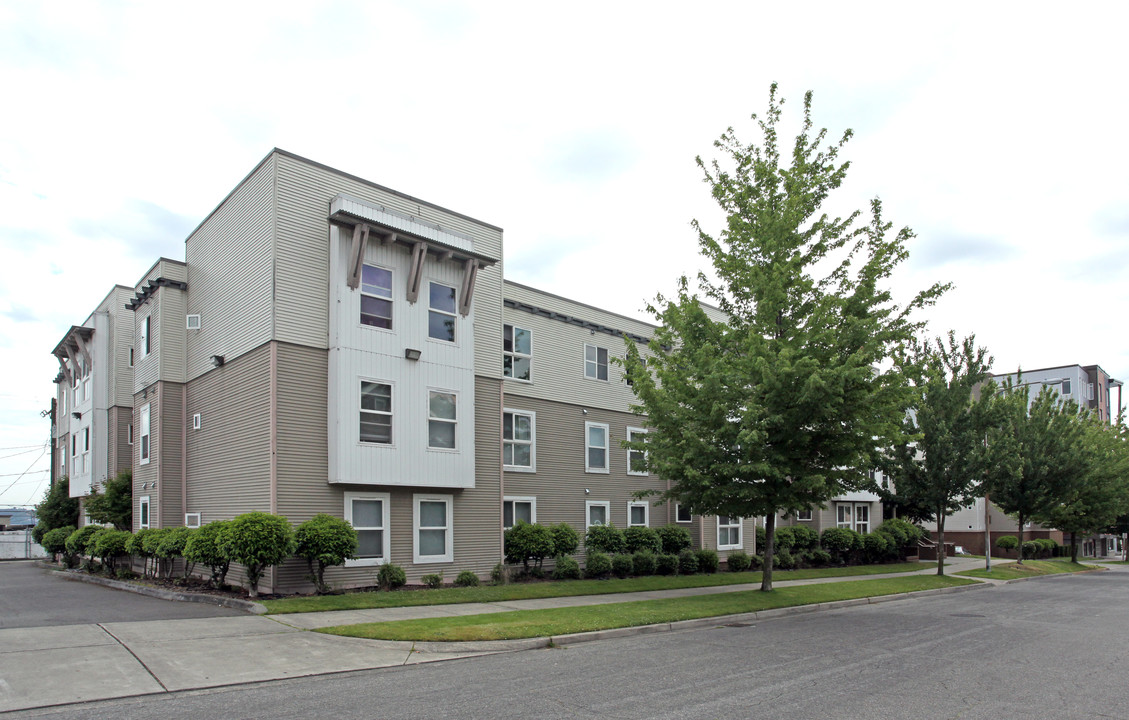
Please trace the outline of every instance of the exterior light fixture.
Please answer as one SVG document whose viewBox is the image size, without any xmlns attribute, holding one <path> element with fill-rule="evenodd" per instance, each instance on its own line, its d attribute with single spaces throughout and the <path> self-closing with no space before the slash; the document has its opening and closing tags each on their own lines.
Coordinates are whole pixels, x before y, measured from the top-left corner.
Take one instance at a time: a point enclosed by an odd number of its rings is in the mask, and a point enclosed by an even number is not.
<svg viewBox="0 0 1129 720">
<path fill-rule="evenodd" d="M 82 416 L 81 412 L 75 411 L 76 412 L 72 412 L 72 417 L 80 420 Z"/>
<path fill-rule="evenodd" d="M 406 348 L 404 352 L 405 358 L 412 361 L 418 361 L 422 355 L 420 349 Z"/>
<path fill-rule="evenodd" d="M 224 356 L 220 355 L 214 355 L 209 358 L 214 367 L 218 368 L 224 365 L 225 360 Z"/>
</svg>

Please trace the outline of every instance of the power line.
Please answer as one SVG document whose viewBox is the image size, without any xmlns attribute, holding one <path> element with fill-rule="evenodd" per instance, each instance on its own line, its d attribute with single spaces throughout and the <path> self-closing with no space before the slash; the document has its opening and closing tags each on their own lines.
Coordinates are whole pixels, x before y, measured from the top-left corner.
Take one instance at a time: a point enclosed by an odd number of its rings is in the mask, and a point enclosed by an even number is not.
<svg viewBox="0 0 1129 720">
<path fill-rule="evenodd" d="M 2 491 L 0 491 L 0 495 L 4 494 L 14 486 L 18 480 L 31 471 L 31 469 L 43 456 L 46 452 L 47 448 L 45 446 L 40 454 L 28 467 L 24 472 L 20 474 L 16 481 L 14 481 L 6 488 Z"/>
<path fill-rule="evenodd" d="M 14 450 L 30 448 L 36 449 L 44 446 L 45 442 L 44 444 L 23 446 L 18 446 L 0 447 L 0 451 Z"/>
<path fill-rule="evenodd" d="M 6 456 L 0 457 L 0 460 L 3 460 L 22 455 L 29 454 L 37 449 L 39 449 L 44 446 L 35 446 L 30 449 L 14 453 Z"/>
<path fill-rule="evenodd" d="M 42 470 L 38 470 L 26 471 L 22 473 L 0 474 L 0 477 L 22 477 L 26 475 L 32 475 L 37 474 L 46 473 L 50 472 L 50 469 L 44 469 Z"/>
</svg>

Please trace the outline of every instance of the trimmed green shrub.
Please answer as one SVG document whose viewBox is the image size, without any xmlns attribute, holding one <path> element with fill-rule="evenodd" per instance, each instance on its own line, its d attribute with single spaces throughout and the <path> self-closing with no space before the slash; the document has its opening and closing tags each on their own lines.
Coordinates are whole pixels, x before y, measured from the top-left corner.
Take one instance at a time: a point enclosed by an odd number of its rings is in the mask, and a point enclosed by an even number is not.
<svg viewBox="0 0 1129 720">
<path fill-rule="evenodd" d="M 168 528 L 159 538 L 155 551 L 155 557 L 164 562 L 166 567 L 165 572 L 166 577 L 171 577 L 174 560 L 183 556 L 186 545 L 194 530 L 186 527 Z M 189 563 L 185 562 L 185 578 L 189 573 Z"/>
<path fill-rule="evenodd" d="M 604 578 L 611 574 L 613 568 L 611 558 L 606 554 L 597 552 L 587 554 L 585 566 L 585 577 L 592 578 Z"/>
<path fill-rule="evenodd" d="M 635 574 L 639 576 L 649 576 L 655 574 L 656 562 L 655 556 L 652 552 L 644 551 L 634 553 L 632 558 Z"/>
<path fill-rule="evenodd" d="M 109 571 L 113 572 L 118 557 L 122 556 L 127 554 L 126 545 L 131 533 L 127 531 L 110 528 L 104 528 L 92 535 L 88 547 L 93 544 L 93 553 L 99 557 Z"/>
<path fill-rule="evenodd" d="M 793 528 L 789 527 L 780 527 L 776 529 L 774 536 L 774 551 L 787 550 L 791 550 L 795 544 L 795 538 L 793 532 Z"/>
<path fill-rule="evenodd" d="M 519 519 L 514 526 L 504 532 L 504 544 L 506 560 L 512 563 L 522 563 L 524 571 L 528 573 L 530 569 L 529 560 L 535 561 L 536 566 L 540 568 L 545 557 L 550 557 L 554 555 L 554 534 L 548 527 L 538 524 L 531 524 Z"/>
<path fill-rule="evenodd" d="M 208 567 L 210 572 L 210 582 L 214 588 L 222 588 L 226 582 L 226 578 L 230 565 L 230 559 L 225 553 L 220 543 L 221 538 L 229 521 L 212 521 L 196 529 L 186 542 L 183 554 L 187 562 L 198 564 Z"/>
<path fill-rule="evenodd" d="M 491 569 L 491 580 L 494 584 L 499 585 L 506 584 L 509 580 L 509 573 L 504 563 L 499 562 Z"/>
<path fill-rule="evenodd" d="M 1003 550 L 1015 550 L 1018 546 L 1018 541 L 1017 537 L 1008 535 L 999 537 L 996 542 L 997 547 Z"/>
<path fill-rule="evenodd" d="M 167 533 L 166 529 L 151 528 L 146 530 L 142 536 L 141 541 L 144 557 L 150 558 L 154 558 L 152 575 L 157 576 L 161 575 L 161 567 L 162 563 L 156 559 L 156 553 L 160 543 Z M 146 569 L 146 574 L 148 574 L 148 563 Z"/>
<path fill-rule="evenodd" d="M 749 556 L 750 563 L 749 570 L 754 571 L 760 571 L 763 567 L 763 556 L 754 554 Z"/>
<path fill-rule="evenodd" d="M 623 554 L 618 554 L 611 557 L 612 567 L 612 571 L 615 576 L 621 578 L 625 578 L 631 576 L 634 571 L 633 559 L 631 555 Z"/>
<path fill-rule="evenodd" d="M 656 556 L 655 574 L 663 576 L 675 575 L 678 571 L 678 567 L 679 563 L 677 555 L 665 553 Z"/>
<path fill-rule="evenodd" d="M 820 539 L 821 546 L 830 553 L 836 561 L 843 562 L 848 560 L 853 550 L 860 548 L 862 543 L 861 538 L 855 531 L 844 528 L 827 528 L 822 533 Z"/>
<path fill-rule="evenodd" d="M 661 544 L 661 554 L 676 555 L 685 549 L 690 548 L 692 544 L 692 540 L 689 532 L 686 528 L 675 525 L 666 525 L 655 530 L 659 536 Z"/>
<path fill-rule="evenodd" d="M 863 550 L 867 563 L 875 563 L 880 562 L 886 559 L 891 542 L 887 534 L 875 532 L 876 533 L 869 533 L 863 536 Z"/>
<path fill-rule="evenodd" d="M 743 572 L 748 570 L 751 564 L 751 560 L 749 555 L 743 551 L 731 551 L 728 556 L 726 562 L 727 570 L 731 572 Z"/>
<path fill-rule="evenodd" d="M 553 556 L 572 555 L 576 553 L 579 547 L 580 539 L 578 534 L 574 528 L 568 523 L 562 522 L 550 527 L 553 538 Z"/>
<path fill-rule="evenodd" d="M 68 553 L 78 556 L 91 554 L 91 550 L 87 546 L 92 535 L 102 529 L 100 526 L 92 525 L 87 525 L 76 530 L 68 536 L 65 542 L 65 547 Z"/>
<path fill-rule="evenodd" d="M 695 552 L 687 548 L 678 554 L 678 568 L 679 574 L 690 575 L 699 572 L 699 564 L 697 556 Z"/>
<path fill-rule="evenodd" d="M 573 558 L 566 555 L 556 557 L 555 563 L 555 567 L 552 574 L 553 579 L 558 580 L 573 580 L 580 579 L 581 574 L 579 563 Z"/>
<path fill-rule="evenodd" d="M 823 548 L 817 548 L 811 551 L 811 562 L 813 566 L 825 566 L 831 564 L 832 560 L 832 554 Z"/>
<path fill-rule="evenodd" d="M 794 556 L 788 550 L 782 550 L 773 554 L 773 567 L 779 569 L 786 570 L 794 568 L 796 564 Z"/>
<path fill-rule="evenodd" d="M 587 529 L 585 547 L 587 553 L 605 553 L 610 554 L 623 552 L 625 545 L 623 533 L 612 524 L 608 523 L 603 525 L 595 525 Z"/>
<path fill-rule="evenodd" d="M 796 551 L 803 551 L 814 550 L 819 545 L 819 534 L 813 529 L 804 525 L 791 526 L 791 530 L 794 540 L 794 544 L 792 549 Z"/>
<path fill-rule="evenodd" d="M 294 534 L 289 521 L 284 517 L 263 512 L 256 511 L 237 516 L 230 521 L 220 536 L 220 546 L 224 554 L 232 561 L 243 565 L 248 581 L 250 598 L 258 598 L 258 583 L 267 568 L 279 564 L 294 554 L 295 547 Z"/>
<path fill-rule="evenodd" d="M 308 578 L 314 585 L 317 594 L 323 594 L 329 591 L 329 587 L 324 578 L 326 567 L 343 566 L 347 560 L 354 557 L 358 546 L 358 537 L 356 531 L 350 523 L 342 519 L 320 512 L 299 525 L 295 531 L 296 552 L 298 556 L 306 559 L 309 573 Z"/>
<path fill-rule="evenodd" d="M 662 552 L 662 542 L 656 530 L 649 527 L 632 526 L 624 529 L 625 550 L 629 553 L 648 551 L 653 553 Z"/>
<path fill-rule="evenodd" d="M 148 528 L 142 528 L 132 533 L 130 540 L 127 543 L 127 551 L 132 555 L 139 558 L 147 558 L 148 556 L 144 548 L 144 537 L 153 531 Z"/>
<path fill-rule="evenodd" d="M 377 575 L 378 584 L 381 589 L 391 591 L 406 584 L 406 574 L 402 567 L 389 563 L 380 566 Z"/>
<path fill-rule="evenodd" d="M 75 531 L 74 526 L 68 526 L 49 530 L 43 534 L 42 538 L 39 542 L 49 554 L 50 552 L 53 560 L 58 555 L 65 555 L 64 560 L 69 565 L 69 558 L 70 554 L 67 550 L 66 545 L 66 541 L 69 535 Z"/>
<path fill-rule="evenodd" d="M 421 582 L 428 588 L 433 589 L 437 589 L 442 586 L 443 578 L 442 573 L 437 574 L 426 574 L 421 577 Z"/>
<path fill-rule="evenodd" d="M 719 557 L 717 551 L 707 548 L 696 550 L 699 572 L 710 574 L 717 573 L 719 566 Z"/>
<path fill-rule="evenodd" d="M 454 582 L 455 587 L 476 587 L 480 585 L 480 580 L 477 574 L 472 571 L 464 570 L 459 573 Z"/>
</svg>

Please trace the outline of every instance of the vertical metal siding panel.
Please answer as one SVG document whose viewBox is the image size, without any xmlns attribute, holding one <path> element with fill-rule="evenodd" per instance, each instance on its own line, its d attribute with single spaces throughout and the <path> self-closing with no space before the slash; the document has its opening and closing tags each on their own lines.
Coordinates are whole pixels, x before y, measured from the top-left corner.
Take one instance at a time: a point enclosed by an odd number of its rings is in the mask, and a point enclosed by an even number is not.
<svg viewBox="0 0 1129 720">
<path fill-rule="evenodd" d="M 160 379 L 181 383 L 185 381 L 186 316 L 186 292 L 174 288 L 164 287 L 156 291 L 160 296 L 160 322 L 162 329 L 159 345 Z"/>
<path fill-rule="evenodd" d="M 150 342 L 151 352 L 146 356 L 142 357 L 142 349 L 139 345 L 135 352 L 135 360 L 133 389 L 135 393 L 156 382 L 159 378 L 159 367 L 161 315 L 159 311 L 160 298 L 153 296 L 135 311 L 135 337 L 140 340 L 142 333 L 142 327 L 146 317 L 150 317 Z"/>
<path fill-rule="evenodd" d="M 297 525 L 318 513 L 326 513 L 341 517 L 343 510 L 342 491 L 328 484 L 327 403 L 327 351 L 280 343 L 278 350 L 278 413 L 277 422 L 278 444 L 278 511 Z"/>
<path fill-rule="evenodd" d="M 186 258 L 188 266 L 187 314 L 201 314 L 201 329 L 193 332 L 186 345 L 186 379 L 193 379 L 213 370 L 209 358 L 220 354 L 230 361 L 261 346 L 271 338 L 273 278 L 272 268 L 274 200 L 274 161 L 267 161 L 186 241 Z"/>
<path fill-rule="evenodd" d="M 159 501 L 153 509 L 155 517 L 160 517 L 160 527 L 175 527 L 183 525 L 183 511 L 181 494 L 182 436 L 185 417 L 180 383 L 170 383 L 161 381 L 160 405 L 162 450 L 159 465 Z"/>
</svg>

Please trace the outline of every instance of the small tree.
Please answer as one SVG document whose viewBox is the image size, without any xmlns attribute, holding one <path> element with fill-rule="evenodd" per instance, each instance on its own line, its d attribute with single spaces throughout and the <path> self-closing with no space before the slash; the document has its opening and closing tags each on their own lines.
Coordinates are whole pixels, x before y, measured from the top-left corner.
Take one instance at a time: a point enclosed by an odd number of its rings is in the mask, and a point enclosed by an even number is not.
<svg viewBox="0 0 1129 720">
<path fill-rule="evenodd" d="M 595 525 L 588 528 L 585 539 L 585 550 L 587 554 L 598 553 L 613 554 L 623 552 L 625 545 L 623 533 L 611 523 Z"/>
<path fill-rule="evenodd" d="M 504 532 L 504 545 L 507 562 L 522 562 L 525 573 L 530 571 L 529 560 L 535 561 L 536 567 L 540 569 L 544 558 L 555 555 L 554 534 L 548 527 L 538 524 L 531 524 L 519 519 L 515 525 Z"/>
<path fill-rule="evenodd" d="M 656 529 L 661 543 L 661 554 L 676 555 L 683 550 L 691 547 L 692 543 L 692 539 L 688 530 L 683 527 L 675 525 L 667 525 Z"/>
<path fill-rule="evenodd" d="M 103 528 L 93 535 L 91 539 L 94 553 L 100 558 L 107 569 L 112 572 L 116 569 L 117 558 L 127 553 L 126 544 L 131 534 L 127 531 L 108 528 Z"/>
<path fill-rule="evenodd" d="M 225 552 L 220 542 L 229 521 L 212 521 L 197 529 L 187 541 L 184 550 L 184 556 L 187 562 L 202 564 L 210 569 L 210 582 L 213 587 L 220 588 L 225 585 L 231 559 Z"/>
<path fill-rule="evenodd" d="M 249 597 L 258 598 L 258 584 L 266 569 L 282 562 L 295 552 L 294 532 L 285 517 L 257 511 L 236 516 L 227 524 L 219 538 L 220 551 L 232 561 L 244 565 L 249 587 Z"/>
<path fill-rule="evenodd" d="M 41 542 L 44 535 L 49 531 L 57 528 L 70 527 L 78 527 L 79 499 L 69 497 L 69 480 L 67 476 L 63 476 L 55 481 L 48 489 L 42 501 L 34 507 L 38 523 L 33 531 L 33 537 L 37 542 Z"/>
<path fill-rule="evenodd" d="M 92 550 L 89 546 L 90 537 L 103 528 L 95 525 L 85 525 L 69 535 L 65 543 L 66 551 L 75 556 L 81 556 L 91 554 Z"/>
<path fill-rule="evenodd" d="M 570 556 L 576 553 L 579 546 L 579 536 L 575 529 L 568 523 L 563 522 L 552 526 L 550 529 L 553 535 L 554 556 Z"/>
<path fill-rule="evenodd" d="M 327 567 L 344 565 L 345 561 L 354 557 L 358 544 L 358 536 L 352 525 L 345 520 L 322 513 L 297 526 L 295 533 L 297 555 L 306 559 L 309 571 L 309 579 L 314 583 L 317 593 L 322 594 L 328 592 L 329 588 L 323 576 Z"/>
<path fill-rule="evenodd" d="M 85 508 L 88 516 L 95 522 L 111 525 L 119 530 L 132 530 L 132 470 L 126 469 L 117 474 L 114 478 L 107 479 L 100 490 L 96 485 L 86 500 Z"/>
<path fill-rule="evenodd" d="M 154 548 L 154 556 L 164 564 L 164 574 L 166 578 L 171 578 L 176 558 L 182 558 L 188 540 L 195 531 L 191 528 L 185 527 L 167 528 L 159 537 Z M 185 561 L 184 576 L 187 577 L 189 573 L 189 563 Z"/>
<path fill-rule="evenodd" d="M 69 553 L 66 548 L 66 539 L 75 529 L 72 525 L 67 527 L 55 528 L 48 531 L 43 537 L 40 543 L 47 552 L 51 553 L 53 561 L 59 555 L 64 555 L 64 561 L 69 567 L 70 563 Z"/>
</svg>

